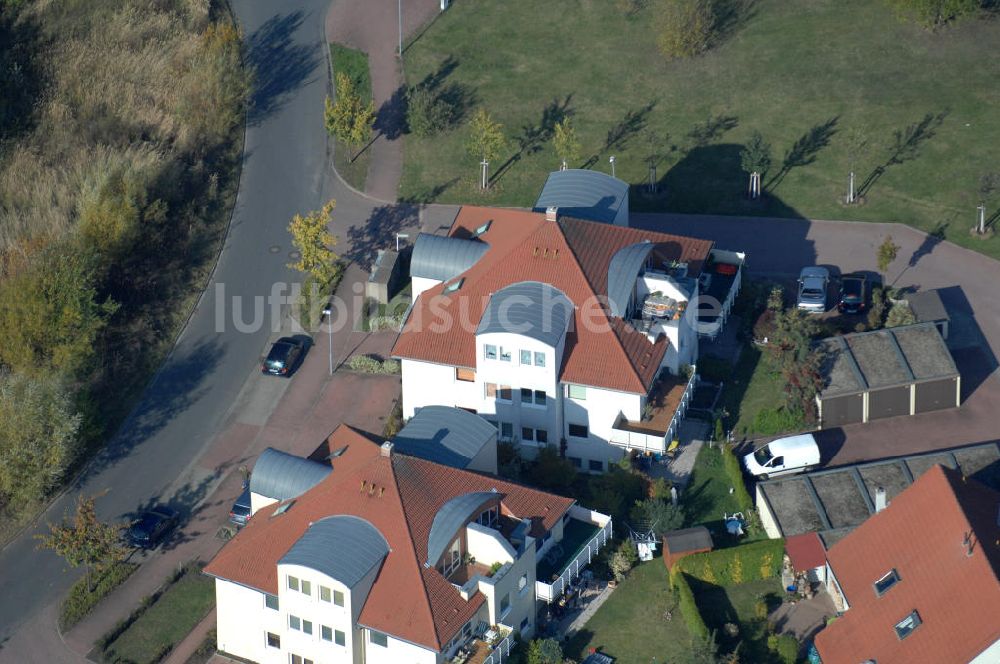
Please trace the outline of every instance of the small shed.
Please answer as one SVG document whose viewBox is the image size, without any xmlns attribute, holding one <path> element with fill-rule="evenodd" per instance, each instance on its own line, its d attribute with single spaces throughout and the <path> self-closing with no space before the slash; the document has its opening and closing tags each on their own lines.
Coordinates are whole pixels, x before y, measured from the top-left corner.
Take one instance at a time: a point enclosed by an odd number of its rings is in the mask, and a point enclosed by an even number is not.
<svg viewBox="0 0 1000 664">
<path fill-rule="evenodd" d="M 663 534 L 663 561 L 668 570 L 672 567 L 675 562 L 686 555 L 711 551 L 714 545 L 710 532 L 704 525 L 695 527 L 672 531 Z"/>
<path fill-rule="evenodd" d="M 797 573 L 805 573 L 809 581 L 826 583 L 826 551 L 817 533 L 810 532 L 788 537 L 785 542 L 785 548 L 793 570 Z"/>
<path fill-rule="evenodd" d="M 934 323 L 944 340 L 948 338 L 950 317 L 943 303 L 938 290 L 933 289 L 907 294 L 905 298 L 919 323 Z"/>
<path fill-rule="evenodd" d="M 377 257 L 366 283 L 366 297 L 374 299 L 380 304 L 387 304 L 398 289 L 401 275 L 399 256 L 397 252 L 390 250 L 379 250 Z"/>
</svg>

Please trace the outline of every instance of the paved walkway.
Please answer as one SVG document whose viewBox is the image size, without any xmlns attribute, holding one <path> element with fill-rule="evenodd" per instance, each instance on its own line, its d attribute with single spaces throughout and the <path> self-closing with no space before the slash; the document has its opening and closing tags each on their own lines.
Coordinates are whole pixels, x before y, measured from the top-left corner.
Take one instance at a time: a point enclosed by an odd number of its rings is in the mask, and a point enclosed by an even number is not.
<svg viewBox="0 0 1000 664">
<path fill-rule="evenodd" d="M 403 163 L 402 129 L 405 125 L 405 84 L 401 61 L 397 54 L 399 43 L 398 0 L 334 0 L 326 17 L 326 40 L 368 52 L 373 96 L 377 111 L 375 124 L 376 138 L 370 147 L 371 159 L 365 189 L 365 194 L 383 201 L 396 201 Z M 415 34 L 439 12 L 439 0 L 407 0 L 403 5 L 403 26 L 404 40 Z"/>
<path fill-rule="evenodd" d="M 775 627 L 776 634 L 790 634 L 802 643 L 810 639 L 825 626 L 828 618 L 836 615 L 836 610 L 832 599 L 826 591 L 822 590 L 809 599 L 802 599 L 792 602 L 785 602 L 769 615 L 768 619 Z"/>
</svg>

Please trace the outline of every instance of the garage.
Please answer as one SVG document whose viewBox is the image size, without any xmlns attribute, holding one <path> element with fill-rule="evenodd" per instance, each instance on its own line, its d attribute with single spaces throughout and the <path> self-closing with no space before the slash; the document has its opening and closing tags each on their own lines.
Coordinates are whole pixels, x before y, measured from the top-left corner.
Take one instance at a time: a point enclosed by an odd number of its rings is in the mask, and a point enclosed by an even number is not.
<svg viewBox="0 0 1000 664">
<path fill-rule="evenodd" d="M 827 338 L 817 343 L 817 349 L 820 353 L 823 386 L 816 398 L 821 427 L 828 428 L 955 407 L 960 404 L 961 377 L 937 326 L 932 322 Z"/>
</svg>

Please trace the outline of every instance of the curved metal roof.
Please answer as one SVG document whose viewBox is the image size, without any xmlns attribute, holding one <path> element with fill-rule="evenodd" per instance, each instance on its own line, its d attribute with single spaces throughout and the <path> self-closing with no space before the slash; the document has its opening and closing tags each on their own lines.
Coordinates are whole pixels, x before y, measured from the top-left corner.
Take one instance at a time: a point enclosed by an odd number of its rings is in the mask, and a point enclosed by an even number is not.
<svg viewBox="0 0 1000 664">
<path fill-rule="evenodd" d="M 250 488 L 251 492 L 281 501 L 301 495 L 327 477 L 332 470 L 332 466 L 323 464 L 273 449 L 268 447 L 259 457 L 253 469 L 250 480 Z"/>
<path fill-rule="evenodd" d="M 541 213 L 551 206 L 558 207 L 561 214 L 579 218 L 608 223 L 613 223 L 621 207 L 627 204 L 629 186 L 626 182 L 601 172 L 583 169 L 570 169 L 550 173 L 539 195 L 533 210 Z"/>
<path fill-rule="evenodd" d="M 428 537 L 427 564 L 434 565 L 438 561 L 455 537 L 458 530 L 489 501 L 497 499 L 500 494 L 494 491 L 488 492 L 473 492 L 460 495 L 444 503 L 437 512 L 433 520 Z"/>
<path fill-rule="evenodd" d="M 654 245 L 647 241 L 626 246 L 617 251 L 609 263 L 607 291 L 610 309 L 613 316 L 624 317 L 637 277 Z"/>
<path fill-rule="evenodd" d="M 389 546 L 383 535 L 368 520 L 348 515 L 336 515 L 314 522 L 279 561 L 279 564 L 291 564 L 304 566 L 326 575 L 352 588 L 374 568 L 380 565 L 389 552 Z"/>
<path fill-rule="evenodd" d="M 419 409 L 393 440 L 395 451 L 454 467 L 464 469 L 489 442 L 496 439 L 497 431 L 494 426 L 479 416 L 455 407 L 437 406 L 426 406 Z"/>
<path fill-rule="evenodd" d="M 565 334 L 574 311 L 574 305 L 560 290 L 548 284 L 532 281 L 525 281 L 512 284 L 492 294 L 480 320 L 476 334 L 503 332 L 522 335 L 534 339 L 555 348 Z"/>
<path fill-rule="evenodd" d="M 461 274 L 473 266 L 490 247 L 486 242 L 419 233 L 413 248 L 410 266 L 411 277 L 420 277 L 442 281 L 446 281 Z"/>
</svg>

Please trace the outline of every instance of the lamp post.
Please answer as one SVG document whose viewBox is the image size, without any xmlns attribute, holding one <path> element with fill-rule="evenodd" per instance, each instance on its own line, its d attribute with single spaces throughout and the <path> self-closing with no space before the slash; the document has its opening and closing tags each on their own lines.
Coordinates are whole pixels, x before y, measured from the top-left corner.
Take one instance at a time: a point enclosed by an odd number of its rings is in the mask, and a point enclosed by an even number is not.
<svg viewBox="0 0 1000 664">
<path fill-rule="evenodd" d="M 616 157 L 613 155 L 609 157 L 609 161 L 611 168 L 611 173 L 614 178 L 615 176 L 615 167 Z"/>
<path fill-rule="evenodd" d="M 401 59 L 402 55 L 402 33 L 403 29 L 402 24 L 402 0 L 398 0 L 398 20 L 399 36 L 398 55 Z"/>
<path fill-rule="evenodd" d="M 332 376 L 334 372 L 333 356 L 332 337 L 332 308 L 329 303 L 326 308 L 323 309 L 322 314 L 326 318 L 328 327 L 329 351 L 329 372 Z"/>
<path fill-rule="evenodd" d="M 402 233 L 395 233 L 396 245 L 396 253 L 398 254 L 400 250 L 400 239 L 408 239 L 410 234 Z"/>
</svg>

